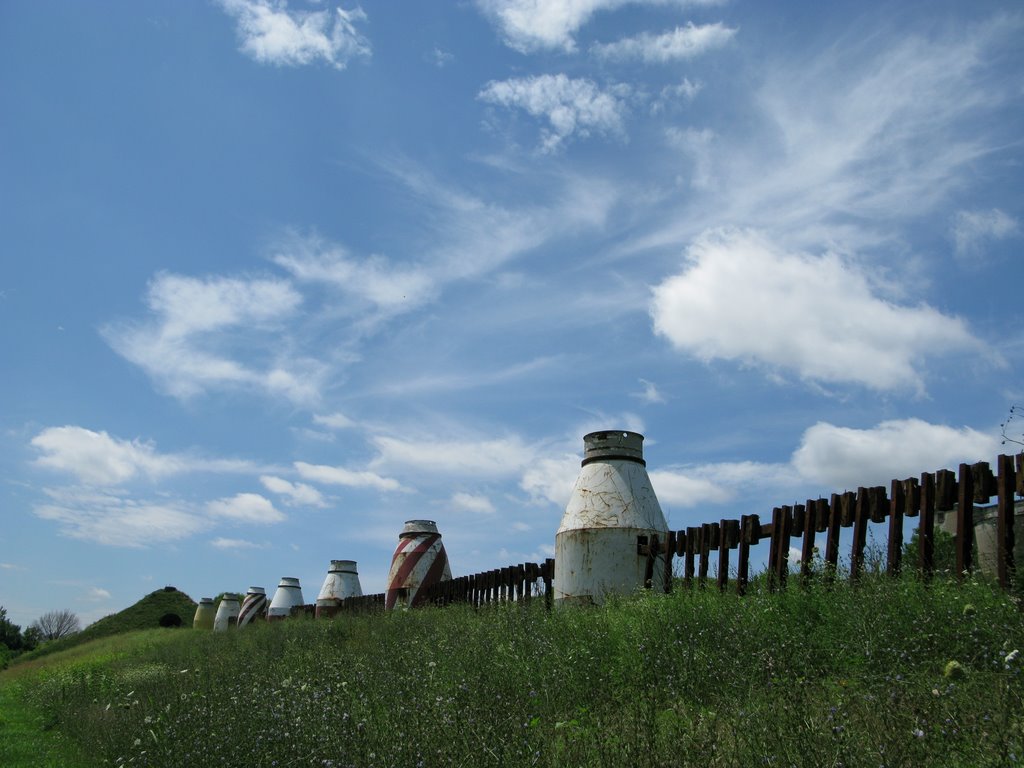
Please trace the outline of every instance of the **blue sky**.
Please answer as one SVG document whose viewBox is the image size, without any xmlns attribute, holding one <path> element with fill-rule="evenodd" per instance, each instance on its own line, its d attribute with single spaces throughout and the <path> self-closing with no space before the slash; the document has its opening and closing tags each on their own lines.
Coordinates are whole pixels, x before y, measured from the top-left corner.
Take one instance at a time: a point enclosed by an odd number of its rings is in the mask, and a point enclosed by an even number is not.
<svg viewBox="0 0 1024 768">
<path fill-rule="evenodd" d="M 402 521 L 421 516 L 439 521 L 455 575 L 548 556 L 588 430 L 625 427 L 645 433 L 647 465 L 671 526 L 679 528 L 998 455 L 1001 421 L 1024 396 L 1021 292 L 1024 14 L 1011 2 L 778 3 L 651 0 L 513 0 L 345 5 L 267 0 L 173 3 L 133 1 L 4 3 L 0 10 L 0 402 L 0 602 L 24 625 L 48 609 L 71 607 L 91 621 L 170 583 L 196 598 L 298 575 L 311 602 L 332 558 L 357 559 L 364 591 L 381 591 Z"/>
</svg>

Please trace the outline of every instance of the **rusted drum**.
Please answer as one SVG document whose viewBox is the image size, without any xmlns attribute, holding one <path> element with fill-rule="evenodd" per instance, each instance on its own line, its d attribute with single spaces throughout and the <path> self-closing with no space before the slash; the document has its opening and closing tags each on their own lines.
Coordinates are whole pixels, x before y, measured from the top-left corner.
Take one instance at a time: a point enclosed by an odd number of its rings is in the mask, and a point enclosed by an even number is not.
<svg viewBox="0 0 1024 768">
<path fill-rule="evenodd" d="M 212 630 L 214 627 L 216 612 L 212 598 L 201 598 L 197 607 L 193 622 L 193 629 Z"/>
<path fill-rule="evenodd" d="M 250 623 L 255 619 L 260 619 L 265 617 L 268 606 L 268 602 L 264 588 L 260 587 L 250 586 L 242 603 L 238 616 L 237 625 L 240 628 Z"/>
<path fill-rule="evenodd" d="M 292 615 L 292 609 L 297 608 L 301 609 L 304 604 L 304 600 L 298 578 L 290 577 L 282 577 L 268 609 L 268 620 L 273 621 L 287 618 Z"/>
<path fill-rule="evenodd" d="M 316 618 L 328 618 L 334 616 L 339 609 L 341 601 L 347 598 L 361 596 L 362 592 L 357 571 L 357 562 L 352 560 L 332 560 L 328 572 L 317 599 L 315 612 Z"/>
<path fill-rule="evenodd" d="M 213 630 L 217 632 L 225 631 L 236 626 L 240 608 L 237 595 L 225 593 L 218 606 L 214 621 Z"/>
<path fill-rule="evenodd" d="M 554 600 L 564 603 L 602 603 L 607 593 L 629 593 L 644 585 L 648 555 L 638 553 L 638 536 L 657 536 L 662 543 L 667 539 L 668 527 L 647 472 L 642 449 L 643 435 L 626 431 L 599 431 L 584 436 L 585 453 L 580 472 L 555 538 Z M 659 555 L 653 567 L 653 587 L 664 587 L 664 555 Z"/>
<path fill-rule="evenodd" d="M 385 604 L 385 609 L 412 607 L 422 603 L 425 598 L 425 590 L 439 582 L 452 579 L 446 552 L 435 522 L 428 520 L 412 520 L 406 522 L 402 531 L 393 557 L 387 585 Z"/>
</svg>

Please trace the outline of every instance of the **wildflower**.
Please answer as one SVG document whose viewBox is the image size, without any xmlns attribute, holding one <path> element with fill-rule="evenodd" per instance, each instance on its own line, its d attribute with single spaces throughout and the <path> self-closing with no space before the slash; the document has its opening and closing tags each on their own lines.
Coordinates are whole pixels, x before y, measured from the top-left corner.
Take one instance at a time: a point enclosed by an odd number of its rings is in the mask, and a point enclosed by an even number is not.
<svg viewBox="0 0 1024 768">
<path fill-rule="evenodd" d="M 1013 663 L 1019 658 L 1020 654 L 1018 649 L 1015 649 L 1008 653 L 1004 659 L 1004 662 L 1007 666 Z"/>
<path fill-rule="evenodd" d="M 962 677 L 965 673 L 963 666 L 957 661 L 953 660 L 948 662 L 945 666 L 943 673 L 945 677 L 954 679 Z"/>
<path fill-rule="evenodd" d="M 912 731 L 914 737 L 919 739 L 924 737 L 924 732 L 921 728 L 917 728 Z"/>
</svg>

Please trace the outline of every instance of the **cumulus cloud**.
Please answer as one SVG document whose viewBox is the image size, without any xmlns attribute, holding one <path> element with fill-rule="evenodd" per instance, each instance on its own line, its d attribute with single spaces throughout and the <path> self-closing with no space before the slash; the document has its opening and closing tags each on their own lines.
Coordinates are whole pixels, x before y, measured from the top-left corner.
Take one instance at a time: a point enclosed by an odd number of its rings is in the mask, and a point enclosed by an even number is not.
<svg viewBox="0 0 1024 768">
<path fill-rule="evenodd" d="M 358 7 L 349 11 L 340 8 L 308 12 L 291 10 L 285 0 L 219 0 L 225 11 L 236 19 L 238 34 L 241 40 L 241 50 L 258 62 L 282 66 L 306 65 L 321 60 L 340 70 L 345 68 L 354 57 L 370 57 L 371 47 L 369 40 L 356 29 L 356 24 L 366 21 L 366 14 Z"/>
<path fill-rule="evenodd" d="M 371 488 L 382 491 L 402 491 L 406 490 L 397 480 L 366 470 L 352 470 L 342 467 L 310 464 L 305 462 L 295 462 L 294 466 L 302 478 L 320 483 L 358 488 Z"/>
<path fill-rule="evenodd" d="M 207 504 L 207 510 L 211 515 L 245 523 L 262 524 L 270 524 L 285 521 L 285 515 L 276 509 L 268 499 L 259 494 L 251 493 L 240 493 L 235 496 L 212 501 Z"/>
<path fill-rule="evenodd" d="M 46 490 L 51 501 L 36 506 L 33 511 L 39 518 L 56 522 L 62 534 L 69 537 L 110 546 L 141 548 L 185 539 L 206 529 L 209 522 L 176 503 L 138 501 L 111 494 L 93 492 L 87 489 L 66 488 Z"/>
<path fill-rule="evenodd" d="M 616 60 L 637 59 L 646 63 L 666 63 L 695 57 L 704 53 L 724 46 L 731 41 L 737 31 L 719 22 L 699 26 L 689 22 L 685 27 L 679 27 L 659 35 L 644 33 L 611 43 L 593 45 L 592 50 L 598 57 Z"/>
<path fill-rule="evenodd" d="M 287 480 L 275 476 L 263 475 L 260 480 L 264 487 L 271 492 L 283 496 L 289 506 L 305 506 L 322 508 L 328 505 L 320 491 L 303 483 L 293 483 Z"/>
<path fill-rule="evenodd" d="M 919 476 L 921 472 L 956 467 L 960 463 L 991 459 L 999 452 L 1000 438 L 965 427 L 958 428 L 929 423 L 919 419 L 888 420 L 868 429 L 853 429 L 820 422 L 805 431 L 799 448 L 793 453 L 792 466 L 807 480 L 838 488 L 849 488 L 887 483 L 891 480 Z"/>
<path fill-rule="evenodd" d="M 35 461 L 36 465 L 74 475 L 79 481 L 91 485 L 116 485 L 141 477 L 154 480 L 181 473 L 194 471 L 255 473 L 259 468 L 250 462 L 230 459 L 217 459 L 179 454 L 159 453 L 153 443 L 114 437 L 105 432 L 69 425 L 44 429 L 31 440 L 31 446 L 41 454 Z"/>
<path fill-rule="evenodd" d="M 612 11 L 627 5 L 672 5 L 677 6 L 716 5 L 723 0 L 477 0 L 477 5 L 500 29 L 508 46 L 523 53 L 544 49 L 560 49 L 573 52 L 576 48 L 575 33 L 599 12 Z"/>
<path fill-rule="evenodd" d="M 971 334 L 963 320 L 943 314 L 926 305 L 901 306 L 879 297 L 861 268 L 829 252 L 819 256 L 782 249 L 762 234 L 750 231 L 721 231 L 703 234 L 687 251 L 685 270 L 655 286 L 650 309 L 655 331 L 668 339 L 677 350 L 706 361 L 723 359 L 793 371 L 806 380 L 830 383 L 855 383 L 879 390 L 906 388 L 923 390 L 922 369 L 926 355 L 962 350 L 985 352 L 983 344 Z"/>
<path fill-rule="evenodd" d="M 98 587 L 90 587 L 86 595 L 85 599 L 91 602 L 99 602 L 109 600 L 112 596 L 108 590 Z"/>
<path fill-rule="evenodd" d="M 956 254 L 961 257 L 979 255 L 987 242 L 1009 238 L 1020 233 L 1019 221 L 999 209 L 992 209 L 987 211 L 959 211 L 955 216 L 952 231 Z"/>
<path fill-rule="evenodd" d="M 496 508 L 487 496 L 462 492 L 456 492 L 450 499 L 450 506 L 456 510 L 484 514 L 493 514 Z"/>
<path fill-rule="evenodd" d="M 545 75 L 489 82 L 478 95 L 481 100 L 508 108 L 522 109 L 533 117 L 544 118 L 549 125 L 541 133 L 541 149 L 545 152 L 553 152 L 574 136 L 585 138 L 593 134 L 624 136 L 624 119 L 627 109 L 623 97 L 630 95 L 626 86 L 603 90 L 591 80 L 583 78 L 570 78 L 564 74 Z"/>
<path fill-rule="evenodd" d="M 288 358 L 283 352 L 287 344 L 282 341 L 283 323 L 301 304 L 301 296 L 287 280 L 214 277 L 203 279 L 160 272 L 149 284 L 146 303 L 153 316 L 148 322 L 126 322 L 110 324 L 101 330 L 112 348 L 126 359 L 142 368 L 160 387 L 176 398 L 189 398 L 213 388 L 245 388 L 303 403 L 314 401 L 318 397 L 322 368 L 314 361 Z M 240 340 L 258 338 L 269 352 L 262 366 L 255 366 L 234 358 L 223 348 L 230 345 L 241 347 Z"/>
</svg>

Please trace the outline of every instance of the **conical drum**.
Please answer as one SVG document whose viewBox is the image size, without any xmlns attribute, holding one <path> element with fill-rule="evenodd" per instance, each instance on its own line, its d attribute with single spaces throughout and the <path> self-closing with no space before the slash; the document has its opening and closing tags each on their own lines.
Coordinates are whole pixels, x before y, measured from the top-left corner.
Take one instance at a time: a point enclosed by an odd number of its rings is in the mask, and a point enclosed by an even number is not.
<svg viewBox="0 0 1024 768">
<path fill-rule="evenodd" d="M 328 572 L 317 599 L 315 612 L 316 618 L 328 618 L 334 616 L 340 608 L 341 601 L 347 598 L 361 596 L 362 592 L 357 571 L 357 562 L 352 560 L 332 560 Z"/>
<path fill-rule="evenodd" d="M 219 632 L 225 631 L 236 626 L 240 608 L 237 595 L 233 594 L 224 594 L 218 606 L 214 621 L 213 630 Z"/>
<path fill-rule="evenodd" d="M 247 592 L 239 612 L 237 625 L 240 628 L 250 623 L 255 619 L 260 619 L 265 617 L 268 606 L 268 602 L 264 588 L 260 587 L 251 586 Z"/>
<path fill-rule="evenodd" d="M 643 435 L 626 431 L 599 431 L 584 436 L 585 453 L 580 472 L 555 538 L 554 600 L 564 603 L 602 603 L 607 593 L 629 593 L 644 585 L 647 556 L 638 552 L 638 536 L 657 537 L 662 542 L 667 540 L 668 526 L 648 476 L 642 450 Z M 659 555 L 653 570 L 653 587 L 664 587 L 664 555 Z"/>
<path fill-rule="evenodd" d="M 193 629 L 212 630 L 214 627 L 216 612 L 212 598 L 201 598 L 197 607 L 193 623 Z"/>
<path fill-rule="evenodd" d="M 435 522 L 428 520 L 412 520 L 406 522 L 394 554 L 388 580 L 385 602 L 385 606 L 388 610 L 398 607 L 414 607 L 425 600 L 425 590 L 442 581 L 451 580 L 451 573 L 446 552 Z"/>
<path fill-rule="evenodd" d="M 282 577 L 268 609 L 268 620 L 273 621 L 288 618 L 292 613 L 293 608 L 304 606 L 304 600 L 298 578 L 290 577 Z"/>
</svg>

